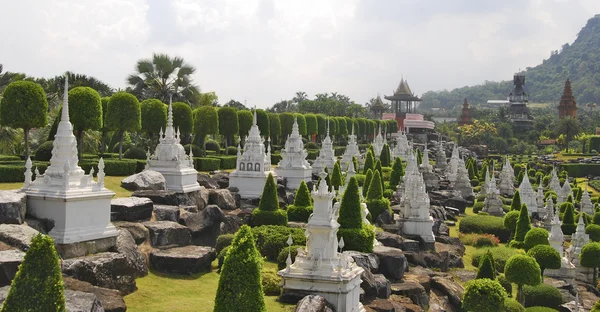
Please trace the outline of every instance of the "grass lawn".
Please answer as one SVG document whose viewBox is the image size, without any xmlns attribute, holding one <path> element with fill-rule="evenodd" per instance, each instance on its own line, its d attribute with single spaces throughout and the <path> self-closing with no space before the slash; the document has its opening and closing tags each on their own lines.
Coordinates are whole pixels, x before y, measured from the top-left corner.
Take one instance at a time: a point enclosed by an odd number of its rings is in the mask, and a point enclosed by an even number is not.
<svg viewBox="0 0 600 312">
<path fill-rule="evenodd" d="M 164 274 L 151 271 L 148 276 L 136 279 L 138 290 L 124 298 L 129 312 L 145 312 L 176 311 L 213 312 L 214 302 L 219 280 L 219 275 L 214 268 L 211 273 L 197 274 L 189 276 Z M 286 312 L 293 311 L 294 305 L 283 305 L 276 301 L 277 296 L 265 296 L 265 300 L 267 311 L 272 312 Z M 264 269 L 276 270 L 276 264 L 271 262 L 264 262 Z M 213 269 L 217 263 L 213 262 Z"/>
<path fill-rule="evenodd" d="M 121 181 L 126 177 L 109 176 L 105 176 L 105 187 L 112 191 L 116 193 L 115 198 L 122 197 L 127 197 L 131 196 L 132 192 L 125 189 L 120 186 Z M 19 189 L 23 187 L 23 182 L 17 183 L 0 183 L 0 190 L 8 190 Z"/>
</svg>

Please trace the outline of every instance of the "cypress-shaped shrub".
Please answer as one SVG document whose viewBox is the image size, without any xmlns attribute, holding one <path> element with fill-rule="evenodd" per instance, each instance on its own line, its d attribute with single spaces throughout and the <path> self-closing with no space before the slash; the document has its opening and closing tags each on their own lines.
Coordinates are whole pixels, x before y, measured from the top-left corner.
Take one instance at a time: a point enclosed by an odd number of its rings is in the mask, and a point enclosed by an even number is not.
<svg viewBox="0 0 600 312">
<path fill-rule="evenodd" d="M 493 257 L 489 250 L 488 250 L 481 261 L 480 261 L 476 276 L 477 279 L 486 278 L 494 280 L 496 276 L 496 269 L 495 269 Z"/>
<path fill-rule="evenodd" d="M 366 198 L 368 193 L 369 187 L 373 178 L 373 170 L 369 169 L 366 174 L 366 176 L 363 184 L 362 193 L 363 197 Z"/>
<path fill-rule="evenodd" d="M 419 167 L 422 163 L 423 155 L 420 149 L 417 149 L 417 164 Z"/>
<path fill-rule="evenodd" d="M 336 191 L 339 190 L 340 185 L 342 185 L 342 175 L 341 171 L 340 164 L 339 162 L 336 162 L 334 166 L 333 171 L 331 178 L 331 182 L 330 186 L 332 186 Z"/>
<path fill-rule="evenodd" d="M 361 252 L 372 252 L 374 239 L 374 230 L 372 226 L 363 223 L 361 209 L 361 204 L 358 183 L 354 177 L 351 177 L 342 198 L 338 220 L 340 227 L 338 231 L 338 239 L 343 236 L 345 244 L 343 250 L 353 250 Z"/>
<path fill-rule="evenodd" d="M 548 238 L 549 236 L 548 231 L 542 228 L 534 228 L 530 230 L 529 230 L 525 236 L 524 243 L 524 247 L 525 251 L 527 251 L 537 245 L 549 245 L 549 241 Z"/>
<path fill-rule="evenodd" d="M 515 235 L 515 231 L 518 218 L 519 220 L 520 211 L 518 210 L 512 210 L 505 214 L 504 219 L 503 218 L 504 227 L 510 231 L 510 240 L 513 240 Z"/>
<path fill-rule="evenodd" d="M 46 141 L 38 146 L 34 156 L 36 161 L 50 161 L 51 157 L 52 157 L 53 141 Z"/>
<path fill-rule="evenodd" d="M 404 170 L 401 159 L 397 156 L 394 160 L 392 167 L 392 172 L 391 172 L 389 184 L 391 189 L 396 189 L 396 188 L 400 182 L 404 175 Z"/>
<path fill-rule="evenodd" d="M 381 177 L 379 171 L 375 170 L 372 181 L 369 185 L 369 189 L 367 193 L 366 202 L 368 208 L 373 221 L 385 210 L 391 211 L 390 206 L 390 201 L 383 197 L 383 187 L 381 183 Z"/>
<path fill-rule="evenodd" d="M 225 258 L 221 272 L 215 300 L 214 312 L 247 311 L 266 311 L 261 280 L 262 259 L 256 248 L 251 230 L 248 226 L 243 225 L 237 233 L 229 250 Z"/>
<path fill-rule="evenodd" d="M 520 195 L 519 190 L 516 190 L 513 197 L 511 204 L 511 210 L 520 211 L 521 209 L 521 199 Z"/>
<path fill-rule="evenodd" d="M 525 239 L 525 237 L 527 233 L 531 228 L 530 218 L 529 218 L 527 206 L 524 203 L 521 207 L 521 212 L 520 210 L 519 218 L 517 221 L 515 232 L 515 236 L 514 241 L 520 242 L 523 243 Z"/>
<path fill-rule="evenodd" d="M 307 222 L 310 215 L 313 211 L 312 199 L 306 183 L 305 181 L 301 181 L 300 185 L 296 192 L 293 205 L 288 206 L 287 213 L 289 221 Z"/>
<path fill-rule="evenodd" d="M 577 225 L 575 221 L 574 211 L 574 207 L 572 204 L 568 205 L 567 206 L 562 219 L 561 229 L 565 235 L 571 235 L 575 232 Z"/>
<path fill-rule="evenodd" d="M 359 171 L 360 166 L 358 160 L 354 155 L 352 158 L 353 165 L 354 163 L 354 168 L 357 173 L 361 171 Z"/>
<path fill-rule="evenodd" d="M 363 169 L 363 174 L 367 174 L 367 173 L 369 169 L 373 170 L 374 168 L 375 162 L 375 158 L 373 153 L 370 149 L 367 153 L 365 160 L 365 163 Z"/>
<path fill-rule="evenodd" d="M 30 247 L 27 251 L 23 260 L 11 284 L 10 289 L 2 307 L 2 312 L 23 311 L 65 311 L 65 301 L 63 280 L 57 252 L 56 252 L 53 239 L 50 236 L 39 234 L 32 239 Z"/>
<path fill-rule="evenodd" d="M 271 225 L 287 225 L 288 220 L 286 211 L 279 209 L 279 204 L 275 180 L 271 173 L 270 173 L 266 180 L 262 195 L 258 206 L 252 213 L 252 226 Z"/>
<path fill-rule="evenodd" d="M 383 189 L 385 188 L 383 176 L 383 172 L 382 167 L 380 160 L 377 160 L 376 163 L 375 167 L 376 171 L 378 171 L 380 175 L 380 180 L 382 188 Z"/>
<path fill-rule="evenodd" d="M 381 161 L 381 165 L 385 167 L 389 167 L 391 164 L 391 153 L 390 148 L 388 144 L 384 144 L 383 148 L 380 154 L 379 160 Z"/>
</svg>

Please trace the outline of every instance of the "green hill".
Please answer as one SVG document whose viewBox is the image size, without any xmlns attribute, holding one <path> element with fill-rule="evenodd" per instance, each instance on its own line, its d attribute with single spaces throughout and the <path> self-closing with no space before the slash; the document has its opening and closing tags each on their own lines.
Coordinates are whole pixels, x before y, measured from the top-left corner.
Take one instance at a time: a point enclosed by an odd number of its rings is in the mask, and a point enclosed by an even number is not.
<svg viewBox="0 0 600 312">
<path fill-rule="evenodd" d="M 578 104 L 600 103 L 600 13 L 591 18 L 578 34 L 573 44 L 564 44 L 560 50 L 552 51 L 550 57 L 537 66 L 526 68 L 526 90 L 530 97 L 530 102 L 547 103 L 552 102 L 557 103 L 560 99 L 564 87 L 564 83 L 567 78 L 571 80 L 574 95 Z M 430 91 L 423 94 L 421 107 L 426 108 L 437 107 L 450 110 L 461 105 L 465 97 L 473 104 L 480 104 L 492 99 L 506 99 L 512 89 L 512 80 L 493 82 L 487 81 L 481 85 L 459 88 L 449 91 Z"/>
</svg>

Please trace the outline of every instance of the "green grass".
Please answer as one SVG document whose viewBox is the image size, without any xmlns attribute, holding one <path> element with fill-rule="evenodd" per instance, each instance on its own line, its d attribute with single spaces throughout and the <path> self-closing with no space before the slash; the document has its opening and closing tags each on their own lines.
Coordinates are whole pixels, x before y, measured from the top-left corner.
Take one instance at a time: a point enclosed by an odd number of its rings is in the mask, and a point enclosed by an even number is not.
<svg viewBox="0 0 600 312">
<path fill-rule="evenodd" d="M 214 301 L 219 280 L 219 276 L 213 268 L 213 272 L 186 276 L 165 274 L 151 271 L 148 276 L 136 279 L 138 290 L 124 298 L 129 312 L 189 311 L 200 312 L 209 312 L 213 311 Z M 284 305 L 276 301 L 277 296 L 265 296 L 265 301 L 268 312 L 286 312 L 293 311 L 294 305 Z M 277 264 L 270 262 L 264 262 L 264 269 L 277 270 Z"/>
<path fill-rule="evenodd" d="M 127 190 L 121 187 L 120 184 L 125 177 L 109 176 L 105 176 L 105 188 L 106 188 L 112 191 L 116 194 L 114 198 L 125 197 L 130 197 L 133 192 Z M 17 183 L 0 183 L 0 190 L 8 190 L 19 189 L 23 187 L 23 182 Z"/>
</svg>

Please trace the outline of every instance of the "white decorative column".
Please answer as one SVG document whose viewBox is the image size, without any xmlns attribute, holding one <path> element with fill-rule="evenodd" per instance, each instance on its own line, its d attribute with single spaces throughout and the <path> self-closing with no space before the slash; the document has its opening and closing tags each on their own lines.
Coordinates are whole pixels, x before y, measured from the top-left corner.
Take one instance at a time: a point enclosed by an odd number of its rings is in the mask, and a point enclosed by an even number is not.
<svg viewBox="0 0 600 312">
<path fill-rule="evenodd" d="M 528 211 L 529 216 L 531 217 L 533 212 L 537 212 L 537 203 L 536 194 L 532 187 L 532 186 L 529 180 L 527 169 L 525 171 L 522 182 L 519 186 L 519 191 L 521 199 L 521 203 L 527 205 Z"/>
<path fill-rule="evenodd" d="M 491 175 L 492 176 L 491 180 L 486 184 L 488 185 L 486 193 L 487 195 L 484 201 L 484 206 L 482 211 L 494 216 L 498 216 L 501 217 L 505 215 L 503 208 L 503 204 L 498 190 L 496 187 L 496 182 L 495 177 L 493 171 Z"/>
<path fill-rule="evenodd" d="M 403 234 L 420 236 L 425 243 L 435 243 L 435 238 L 432 229 L 434 221 L 429 212 L 430 204 L 430 200 L 426 190 L 425 183 L 422 175 L 417 167 L 417 161 L 414 155 L 409 156 L 406 169 L 406 173 L 404 179 L 403 207 L 402 226 L 402 230 Z"/>
<path fill-rule="evenodd" d="M 557 197 L 560 196 L 561 190 L 560 182 L 555 169 L 554 166 L 551 172 L 551 176 L 549 182 L 548 188 L 553 191 L 557 194 Z"/>
<path fill-rule="evenodd" d="M 292 189 L 297 189 L 302 181 L 308 182 L 311 181 L 312 175 L 312 168 L 306 159 L 307 153 L 304 147 L 302 139 L 299 133 L 299 128 L 296 118 L 294 118 L 294 122 L 291 134 L 286 141 L 285 146 L 280 153 L 282 158 L 275 170 L 278 176 L 286 177 L 287 181 L 287 188 Z"/>
<path fill-rule="evenodd" d="M 576 269 L 569 259 L 569 258 L 564 255 L 563 245 L 564 243 L 564 236 L 561 227 L 561 223 L 559 219 L 558 215 L 554 215 L 551 223 L 551 227 L 549 235 L 549 240 L 550 246 L 557 250 L 561 257 L 561 269 L 546 269 L 543 274 L 546 276 L 570 280 L 575 278 L 575 273 Z"/>
<path fill-rule="evenodd" d="M 584 187 L 582 197 L 580 202 L 581 206 L 581 211 L 582 211 L 588 215 L 593 216 L 594 214 L 594 205 L 591 200 L 590 196 L 587 190 L 588 189 Z"/>
<path fill-rule="evenodd" d="M 568 175 L 567 175 L 565 179 L 565 181 L 559 193 L 557 193 L 558 200 L 558 204 L 559 203 L 565 202 L 568 198 L 569 195 L 572 195 L 572 189 L 570 185 Z"/>
<path fill-rule="evenodd" d="M 515 190 L 514 186 L 515 180 L 514 171 L 507 156 L 506 158 L 502 170 L 500 174 L 500 183 L 499 188 L 500 194 L 507 196 L 514 196 Z"/>
<path fill-rule="evenodd" d="M 110 223 L 111 205 L 111 199 L 115 194 L 104 187 L 104 167 L 102 157 L 99 162 L 98 183 L 93 180 L 93 168 L 87 176 L 78 164 L 77 144 L 69 118 L 68 89 L 68 76 L 65 77 L 64 95 L 62 113 L 53 145 L 52 154 L 50 165 L 42 176 L 36 168 L 35 180 L 31 181 L 31 165 L 28 159 L 26 181 L 23 189 L 27 195 L 27 203 L 28 213 L 39 219 L 47 218 L 54 221 L 54 228 L 48 233 L 58 245 L 69 244 L 104 239 L 115 240 L 118 233 L 114 226 Z"/>
<path fill-rule="evenodd" d="M 332 201 L 335 195 L 329 191 L 325 179 L 327 175 L 324 171 L 318 175 L 322 178 L 317 191 L 316 186 L 311 194 L 314 202 L 314 211 L 310 218 L 306 228 L 307 243 L 305 248 L 299 248 L 294 264 L 289 255 L 286 268 L 277 273 L 283 278 L 283 293 L 296 293 L 315 294 L 324 297 L 330 304 L 334 306 L 336 311 L 357 312 L 366 311 L 360 301 L 360 292 L 361 276 L 363 269 L 356 264 L 351 257 L 338 251 L 343 247 L 343 238 L 338 243 L 337 234 L 339 226 L 337 220 L 338 210 L 333 208 Z M 292 246 L 291 237 L 287 243 Z"/>
<path fill-rule="evenodd" d="M 357 161 L 361 159 L 361 156 L 356 136 L 354 133 L 354 125 L 353 123 L 351 133 L 348 137 L 348 143 L 341 160 L 342 168 L 343 169 L 348 167 L 352 161 L 352 157 L 356 157 Z M 357 169 L 361 169 L 359 168 L 355 168 L 355 170 Z"/>
<path fill-rule="evenodd" d="M 332 172 L 334 166 L 337 159 L 335 155 L 333 147 L 333 143 L 330 137 L 329 132 L 329 118 L 327 121 L 327 130 L 325 139 L 322 141 L 322 145 L 320 150 L 319 155 L 314 162 L 312 166 L 312 171 L 315 175 L 322 171 L 326 168 L 328 168 L 329 172 Z"/>
<path fill-rule="evenodd" d="M 406 134 L 402 131 L 399 131 L 396 140 L 396 144 L 392 150 L 391 154 L 393 158 L 399 157 L 404 161 L 406 161 L 409 156 L 411 152 Z"/>
<path fill-rule="evenodd" d="M 446 175 L 449 181 L 453 184 L 457 181 L 458 173 L 460 162 L 460 160 L 458 148 L 457 144 L 454 144 L 454 145 L 450 160 L 449 165 L 448 164 Z"/>
</svg>

